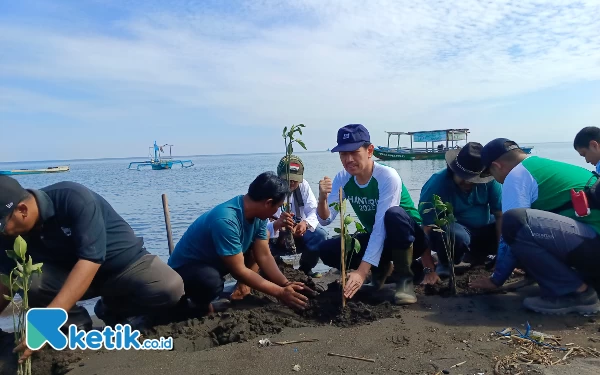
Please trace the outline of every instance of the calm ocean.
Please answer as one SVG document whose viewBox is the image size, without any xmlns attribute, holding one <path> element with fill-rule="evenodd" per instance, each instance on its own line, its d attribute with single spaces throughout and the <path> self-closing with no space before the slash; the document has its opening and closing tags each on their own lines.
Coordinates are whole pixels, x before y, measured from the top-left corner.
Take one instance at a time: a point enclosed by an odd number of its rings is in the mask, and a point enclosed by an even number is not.
<svg viewBox="0 0 600 375">
<path fill-rule="evenodd" d="M 187 228 L 197 217 L 214 206 L 236 195 L 245 194 L 251 181 L 260 173 L 269 170 L 274 171 L 282 155 L 278 154 L 196 156 L 183 158 L 192 160 L 195 165 L 190 168 L 175 167 L 171 170 L 155 171 L 148 169 L 137 171 L 127 169 L 130 161 L 140 161 L 146 158 L 0 163 L 0 169 L 43 168 L 60 165 L 69 165 L 71 170 L 64 173 L 16 176 L 25 188 L 39 188 L 64 180 L 79 182 L 102 195 L 145 241 L 146 248 L 167 262 L 168 248 L 161 197 L 164 192 L 168 195 L 174 244 L 179 240 Z M 420 161 L 386 161 L 383 163 L 397 169 L 417 206 L 421 187 L 433 173 L 445 167 L 445 160 L 424 160 Z M 326 176 L 333 178 L 342 167 L 337 154 L 326 152 L 298 153 L 305 165 L 305 177 L 317 196 L 319 180 Z M 559 143 L 531 144 L 534 148 L 531 154 L 582 166 L 592 170 L 592 166 L 586 163 L 574 150 L 571 142 Z M 12 319 L 0 318 L 0 329 L 12 329 Z M 93 308 L 93 301 L 85 301 L 84 306 Z M 330 225 L 330 233 L 335 225 Z"/>
</svg>

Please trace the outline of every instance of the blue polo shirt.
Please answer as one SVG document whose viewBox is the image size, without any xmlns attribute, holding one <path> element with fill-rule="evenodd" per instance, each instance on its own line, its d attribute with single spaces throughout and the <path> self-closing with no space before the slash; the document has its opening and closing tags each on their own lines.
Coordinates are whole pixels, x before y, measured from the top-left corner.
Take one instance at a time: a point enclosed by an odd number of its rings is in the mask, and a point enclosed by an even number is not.
<svg viewBox="0 0 600 375">
<path fill-rule="evenodd" d="M 196 219 L 187 230 L 177 244 L 168 262 L 172 268 L 177 268 L 189 263 L 200 263 L 213 266 L 222 272 L 226 271 L 221 257 L 245 253 L 256 239 L 267 240 L 267 221 L 256 218 L 249 222 L 244 217 L 243 194 L 216 206 Z"/>
<path fill-rule="evenodd" d="M 428 204 L 422 205 L 423 202 L 433 202 L 433 194 L 438 195 L 445 202 L 450 202 L 454 208 L 454 212 L 457 222 L 469 228 L 479 228 L 487 225 L 492 222 L 492 212 L 502 211 L 501 197 L 502 195 L 502 188 L 501 184 L 494 180 L 484 184 L 474 184 L 470 193 L 463 192 L 454 182 L 452 176 L 446 168 L 432 175 L 429 180 L 425 183 L 421 191 L 419 206 L 419 211 L 423 219 L 423 226 L 434 224 L 436 214 L 432 211 L 424 213 L 425 210 L 432 207 Z"/>
</svg>

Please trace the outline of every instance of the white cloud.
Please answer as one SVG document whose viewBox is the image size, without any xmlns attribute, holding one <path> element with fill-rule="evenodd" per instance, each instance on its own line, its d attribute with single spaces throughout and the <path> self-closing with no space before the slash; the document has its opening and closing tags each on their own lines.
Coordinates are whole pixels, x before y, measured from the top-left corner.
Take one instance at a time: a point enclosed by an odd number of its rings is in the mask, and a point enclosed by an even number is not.
<svg viewBox="0 0 600 375">
<path fill-rule="evenodd" d="M 504 100 L 508 97 L 572 82 L 600 80 L 600 1 L 565 1 L 495 0 L 487 3 L 473 0 L 449 1 L 341 1 L 304 0 L 295 2 L 249 1 L 228 13 L 206 10 L 200 2 L 187 1 L 169 11 L 148 3 L 131 5 L 134 17 L 112 24 L 120 33 L 65 32 L 16 24 L 0 25 L 0 49 L 8 52 L 0 60 L 0 75 L 38 80 L 60 86 L 75 86 L 92 92 L 96 98 L 76 101 L 63 98 L 40 98 L 46 94 L 5 87 L 0 93 L 11 97 L 10 106 L 13 112 L 31 107 L 31 95 L 48 110 L 85 120 L 99 115 L 93 108 L 100 97 L 104 116 L 132 115 L 132 111 L 160 111 L 208 108 L 216 110 L 226 122 L 277 127 L 299 121 L 311 124 L 311 128 L 335 128 L 348 122 L 363 121 L 380 129 L 429 114 L 447 104 L 491 99 Z M 159 103 L 149 109 L 143 104 L 148 102 Z"/>
</svg>

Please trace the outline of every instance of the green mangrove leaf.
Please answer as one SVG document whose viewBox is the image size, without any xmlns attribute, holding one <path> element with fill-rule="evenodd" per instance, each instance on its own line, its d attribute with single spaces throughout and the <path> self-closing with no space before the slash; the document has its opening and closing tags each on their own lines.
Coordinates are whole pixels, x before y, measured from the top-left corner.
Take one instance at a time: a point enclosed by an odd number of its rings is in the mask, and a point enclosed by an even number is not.
<svg viewBox="0 0 600 375">
<path fill-rule="evenodd" d="M 37 272 L 41 273 L 41 270 L 43 263 L 38 263 L 33 265 L 32 266 L 31 268 L 32 272 Z"/>
<path fill-rule="evenodd" d="M 353 249 L 355 253 L 359 253 L 361 249 L 361 245 L 359 241 L 355 239 L 354 238 Z"/>
<path fill-rule="evenodd" d="M 20 236 L 19 236 L 15 239 L 14 246 L 14 251 L 19 258 L 23 260 L 25 260 L 25 256 L 27 249 L 27 245 L 24 239 Z"/>
<path fill-rule="evenodd" d="M 435 210 L 434 208 L 431 208 L 423 210 L 423 214 L 426 214 L 430 212 Z"/>
<path fill-rule="evenodd" d="M 303 149 L 307 150 L 307 149 L 303 141 L 299 139 L 296 140 L 296 141 Z"/>
<path fill-rule="evenodd" d="M 17 261 L 19 259 L 17 255 L 14 250 L 6 250 L 6 253 L 9 258 L 14 260 Z"/>
<path fill-rule="evenodd" d="M 0 281 L 4 286 L 9 287 L 10 287 L 11 283 L 11 280 L 9 275 L 4 274 L 0 274 Z"/>
<path fill-rule="evenodd" d="M 344 219 L 344 224 L 347 225 L 351 224 L 354 220 L 350 215 L 347 215 Z"/>
<path fill-rule="evenodd" d="M 445 233 L 445 231 L 439 228 L 434 228 L 433 231 L 441 233 Z"/>
<path fill-rule="evenodd" d="M 334 228 L 334 231 L 339 234 L 341 233 L 341 229 L 339 228 Z"/>
<path fill-rule="evenodd" d="M 3 295 L 4 299 L 8 301 L 12 301 L 12 298 L 11 297 L 7 295 Z"/>
</svg>

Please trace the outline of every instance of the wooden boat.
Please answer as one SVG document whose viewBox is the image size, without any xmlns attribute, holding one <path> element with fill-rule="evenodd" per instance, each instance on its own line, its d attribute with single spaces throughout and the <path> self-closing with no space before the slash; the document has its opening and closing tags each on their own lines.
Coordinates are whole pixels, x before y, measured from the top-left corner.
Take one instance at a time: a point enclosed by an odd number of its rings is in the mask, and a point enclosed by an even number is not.
<svg viewBox="0 0 600 375">
<path fill-rule="evenodd" d="M 0 171 L 0 175 L 20 175 L 33 174 L 50 173 L 54 173 L 67 172 L 70 170 L 70 166 L 58 166 L 54 167 L 50 167 L 42 169 L 24 169 L 6 170 Z"/>
<path fill-rule="evenodd" d="M 446 129 L 444 130 L 438 130 L 414 132 L 386 132 L 388 135 L 388 143 L 387 147 L 381 146 L 376 146 L 374 150 L 374 156 L 382 160 L 419 160 L 444 159 L 447 150 L 460 147 L 458 141 L 467 141 L 469 129 Z M 407 135 L 410 140 L 410 147 L 400 147 L 400 139 L 402 135 Z M 393 135 L 397 137 L 397 148 L 390 147 L 390 139 Z M 425 143 L 425 147 L 417 148 L 413 147 L 413 143 Z"/>
<path fill-rule="evenodd" d="M 139 162 L 130 162 L 128 169 L 140 170 L 141 167 L 150 166 L 152 170 L 160 170 L 171 169 L 175 165 L 179 164 L 182 168 L 186 168 L 190 167 L 194 165 L 191 160 L 173 160 L 172 155 L 172 145 L 167 144 L 160 146 L 157 145 L 156 140 L 153 146 L 149 146 L 149 156 L 150 160 Z M 161 156 L 161 153 L 163 153 L 166 146 L 169 146 L 169 156 Z"/>
<path fill-rule="evenodd" d="M 438 130 L 414 132 L 386 132 L 388 135 L 388 143 L 387 147 L 381 146 L 376 146 L 374 150 L 374 156 L 381 160 L 444 160 L 446 151 L 462 147 L 458 142 L 463 141 L 467 143 L 468 139 L 469 129 L 446 129 L 444 130 Z M 410 139 L 410 147 L 400 147 L 400 136 L 407 135 Z M 393 135 L 397 137 L 397 148 L 390 147 L 390 139 Z M 413 143 L 425 143 L 425 147 L 417 148 L 413 147 Z M 529 147 L 521 147 L 527 154 L 531 153 L 533 146 Z"/>
</svg>

